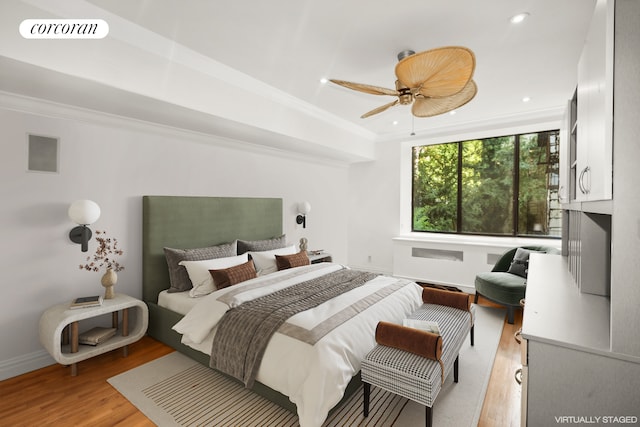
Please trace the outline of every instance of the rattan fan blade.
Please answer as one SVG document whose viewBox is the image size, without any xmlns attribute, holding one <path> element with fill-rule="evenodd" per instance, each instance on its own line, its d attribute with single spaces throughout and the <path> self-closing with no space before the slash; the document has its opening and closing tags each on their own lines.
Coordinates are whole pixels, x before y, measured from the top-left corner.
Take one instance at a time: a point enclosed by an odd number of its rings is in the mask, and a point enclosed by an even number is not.
<svg viewBox="0 0 640 427">
<path fill-rule="evenodd" d="M 384 111 L 398 104 L 400 100 L 396 100 L 392 102 L 379 107 L 366 113 L 361 116 L 361 118 L 366 118 Z"/>
<path fill-rule="evenodd" d="M 399 91 L 393 89 L 389 89 L 381 87 L 371 85 L 356 83 L 340 80 L 334 79 L 330 79 L 331 82 L 338 85 L 354 90 L 370 94 L 377 95 L 384 95 L 397 96 Z"/>
<path fill-rule="evenodd" d="M 464 47 L 444 47 L 426 51 L 409 56 L 403 59 L 396 65 L 395 72 L 399 81 L 411 89 L 418 89 L 419 93 L 426 97 L 444 97 L 454 95 L 461 91 L 473 76 L 475 65 L 475 56 L 472 51 Z"/>
<path fill-rule="evenodd" d="M 421 96 L 416 97 L 412 106 L 412 114 L 417 117 L 430 117 L 445 113 L 460 107 L 464 105 L 474 98 L 477 92 L 477 87 L 474 81 L 470 80 L 464 88 L 456 94 L 451 96 L 438 98 L 425 98 Z"/>
</svg>

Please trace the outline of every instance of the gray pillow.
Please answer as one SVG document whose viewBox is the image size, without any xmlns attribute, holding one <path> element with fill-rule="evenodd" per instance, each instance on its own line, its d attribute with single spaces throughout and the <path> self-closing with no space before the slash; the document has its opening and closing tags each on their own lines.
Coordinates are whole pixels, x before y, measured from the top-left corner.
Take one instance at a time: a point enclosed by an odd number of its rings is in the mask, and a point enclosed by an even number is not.
<svg viewBox="0 0 640 427">
<path fill-rule="evenodd" d="M 193 287 L 185 267 L 178 264 L 182 261 L 198 261 L 219 258 L 231 257 L 236 256 L 237 246 L 236 240 L 233 242 L 209 247 L 201 248 L 185 249 L 163 248 L 165 255 L 169 272 L 170 284 L 169 293 L 188 291 Z"/>
<path fill-rule="evenodd" d="M 527 278 L 528 272 L 529 260 L 529 256 L 531 252 L 540 252 L 521 248 L 517 248 L 516 252 L 509 268 L 508 273 L 514 274 L 522 277 Z"/>
<path fill-rule="evenodd" d="M 241 255 L 248 251 L 252 251 L 257 252 L 270 250 L 283 248 L 287 246 L 286 241 L 286 234 L 281 235 L 281 236 L 263 240 L 256 240 L 252 241 L 238 240 L 237 243 L 237 255 Z"/>
</svg>

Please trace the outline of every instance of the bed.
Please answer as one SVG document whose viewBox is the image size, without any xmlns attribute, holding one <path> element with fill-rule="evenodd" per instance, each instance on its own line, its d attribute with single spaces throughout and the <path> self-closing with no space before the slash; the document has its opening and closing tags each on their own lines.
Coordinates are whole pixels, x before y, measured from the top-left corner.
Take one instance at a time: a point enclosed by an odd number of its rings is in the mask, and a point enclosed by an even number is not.
<svg viewBox="0 0 640 427">
<path fill-rule="evenodd" d="M 216 346 L 211 347 L 218 334 L 215 321 L 205 327 L 204 315 L 217 306 L 223 316 L 229 307 L 241 305 L 238 301 L 251 300 L 256 292 L 261 295 L 283 291 L 294 283 L 309 284 L 324 280 L 330 275 L 356 277 L 357 273 L 335 263 L 324 263 L 298 267 L 258 277 L 199 298 L 172 295 L 170 303 L 158 304 L 158 298 L 170 286 L 168 267 L 163 248 L 200 248 L 233 241 L 237 239 L 255 241 L 282 235 L 282 200 L 275 198 L 256 198 L 143 196 L 143 298 L 149 307 L 149 335 L 208 366 L 215 360 Z M 316 340 L 314 344 L 297 342 L 279 328 L 258 360 L 256 376 L 245 382 L 257 393 L 298 414 L 301 426 L 320 426 L 332 407 L 336 406 L 359 386 L 359 362 L 374 345 L 374 328 L 379 320 L 398 322 L 421 304 L 420 287 L 411 281 L 383 276 L 364 276 L 357 276 L 361 282 L 330 301 L 295 315 L 285 325 L 305 329 L 305 323 L 314 324 L 316 316 L 320 312 L 343 313 L 348 299 L 369 300 L 369 304 Z M 197 325 L 198 330 L 183 329 L 185 325 Z"/>
</svg>

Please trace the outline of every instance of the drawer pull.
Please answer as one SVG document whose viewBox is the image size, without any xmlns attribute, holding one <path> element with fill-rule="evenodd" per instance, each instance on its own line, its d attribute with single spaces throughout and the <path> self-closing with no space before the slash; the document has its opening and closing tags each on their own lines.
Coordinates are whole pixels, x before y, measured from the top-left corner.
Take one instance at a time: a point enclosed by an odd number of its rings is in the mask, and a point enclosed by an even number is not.
<svg viewBox="0 0 640 427">
<path fill-rule="evenodd" d="M 515 332 L 514 337 L 515 341 L 519 344 L 521 344 L 521 339 L 522 329 L 520 328 L 519 330 Z"/>
<path fill-rule="evenodd" d="M 515 380 L 520 386 L 522 383 L 522 368 L 520 368 L 516 370 L 515 373 L 514 378 L 515 376 Z"/>
</svg>

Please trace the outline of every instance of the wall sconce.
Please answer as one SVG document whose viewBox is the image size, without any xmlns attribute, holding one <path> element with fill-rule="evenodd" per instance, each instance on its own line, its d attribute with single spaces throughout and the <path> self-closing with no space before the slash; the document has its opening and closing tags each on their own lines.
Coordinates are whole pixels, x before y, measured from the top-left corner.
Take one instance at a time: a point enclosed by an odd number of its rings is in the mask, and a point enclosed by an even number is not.
<svg viewBox="0 0 640 427">
<path fill-rule="evenodd" d="M 71 220 L 79 225 L 71 230 L 69 234 L 70 240 L 75 243 L 81 244 L 81 251 L 85 253 L 88 249 L 88 242 L 93 234 L 87 226 L 95 222 L 100 216 L 101 211 L 97 203 L 90 200 L 77 200 L 69 206 L 68 214 Z"/>
<path fill-rule="evenodd" d="M 298 213 L 299 213 L 296 218 L 296 223 L 298 224 L 302 224 L 303 228 L 306 228 L 306 214 L 310 213 L 311 207 L 311 206 L 309 202 L 305 201 L 306 202 L 302 202 L 298 203 Z"/>
</svg>

